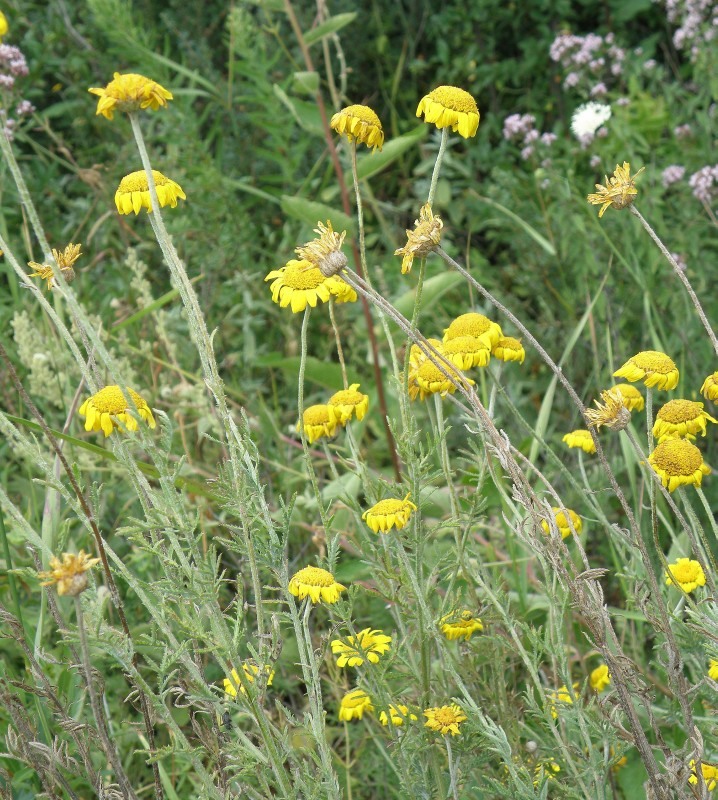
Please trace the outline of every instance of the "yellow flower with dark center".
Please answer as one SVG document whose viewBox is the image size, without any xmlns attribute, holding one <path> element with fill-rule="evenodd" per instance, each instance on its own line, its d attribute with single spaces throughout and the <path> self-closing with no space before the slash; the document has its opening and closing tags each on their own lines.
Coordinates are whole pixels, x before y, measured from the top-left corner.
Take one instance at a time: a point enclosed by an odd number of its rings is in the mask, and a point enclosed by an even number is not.
<svg viewBox="0 0 718 800">
<path fill-rule="evenodd" d="M 592 437 L 590 431 L 586 429 L 577 429 L 564 435 L 562 440 L 570 448 L 579 448 L 590 455 L 596 453 L 596 447 Z"/>
<path fill-rule="evenodd" d="M 659 476 L 663 485 L 671 492 L 683 485 L 701 486 L 703 476 L 710 473 L 710 467 L 704 463 L 701 451 L 693 444 L 685 439 L 675 438 L 670 438 L 659 443 L 648 458 L 649 463 Z"/>
<path fill-rule="evenodd" d="M 513 361 L 518 361 L 521 365 L 525 359 L 525 351 L 520 341 L 513 337 L 508 337 L 502 336 L 493 347 L 491 351 L 492 356 L 506 362 Z"/>
<path fill-rule="evenodd" d="M 552 510 L 556 526 L 563 539 L 567 538 L 575 532 L 578 536 L 582 529 L 582 520 L 572 509 L 566 509 L 565 511 L 558 507 L 552 507 Z M 549 536 L 551 528 L 548 520 L 542 520 L 541 525 L 545 534 Z M 565 514 L 568 513 L 568 518 Z"/>
<path fill-rule="evenodd" d="M 410 351 L 409 365 L 407 383 L 409 397 L 413 402 L 419 395 L 421 391 L 416 379 L 419 367 L 427 360 L 427 357 L 418 345 L 412 344 Z M 430 338 L 426 340 L 439 352 L 443 354 L 443 343 L 435 338 Z"/>
<path fill-rule="evenodd" d="M 553 719 L 558 717 L 557 703 L 570 704 L 574 702 L 572 694 L 568 689 L 566 685 L 563 685 L 556 690 L 551 690 L 548 695 L 550 706 L 550 712 Z M 574 694 L 578 688 L 578 683 L 573 683 L 572 687 Z"/>
<path fill-rule="evenodd" d="M 655 387 L 661 390 L 670 390 L 675 388 L 679 379 L 679 372 L 671 358 L 659 351 L 641 351 L 627 361 L 623 366 L 613 373 L 614 377 L 624 378 L 630 382 L 643 381 L 647 388 Z"/>
<path fill-rule="evenodd" d="M 442 632 L 450 641 L 462 638 L 466 641 L 470 639 L 474 632 L 483 631 L 483 625 L 480 618 L 471 611 L 467 609 L 455 610 L 443 616 L 440 621 L 440 627 Z"/>
<path fill-rule="evenodd" d="M 0 13 L 0 44 L 3 38 L 8 32 L 9 28 L 7 20 L 5 16 L 1 10 Z"/>
<path fill-rule="evenodd" d="M 341 668 L 346 666 L 353 667 L 362 665 L 366 659 L 372 664 L 378 663 L 380 657 L 389 651 L 392 639 L 380 630 L 374 630 L 367 628 L 359 632 L 354 636 L 349 636 L 344 640 L 338 639 L 331 642 L 332 653 L 337 656 L 337 666 Z"/>
<path fill-rule="evenodd" d="M 590 673 L 589 680 L 590 685 L 593 690 L 600 693 L 611 684 L 611 676 L 608 668 L 606 664 L 602 664 Z"/>
<path fill-rule="evenodd" d="M 389 704 L 389 714 L 385 711 L 381 711 L 379 715 L 379 721 L 384 726 L 388 726 L 390 721 L 393 726 L 399 727 L 403 725 L 405 720 L 414 721 L 418 719 L 416 715 L 409 712 L 408 706 L 401 704 Z"/>
<path fill-rule="evenodd" d="M 85 418 L 85 431 L 97 431 L 102 430 L 106 438 L 110 435 L 114 429 L 122 426 L 129 431 L 136 431 L 138 427 L 136 419 L 128 412 L 133 411 L 153 429 L 157 426 L 151 410 L 144 398 L 132 389 L 128 387 L 126 391 L 133 404 L 134 408 L 128 405 L 121 389 L 116 385 L 111 385 L 104 388 L 86 400 L 81 406 L 78 413 Z"/>
<path fill-rule="evenodd" d="M 718 400 L 718 371 L 717 371 L 707 377 L 703 383 L 700 392 L 707 399 L 713 401 Z"/>
<path fill-rule="evenodd" d="M 329 399 L 327 404 L 334 412 L 339 424 L 345 425 L 354 415 L 359 422 L 363 419 L 367 411 L 369 402 L 369 396 L 358 391 L 360 384 L 356 383 L 351 385 L 348 389 L 341 390 L 337 392 Z"/>
<path fill-rule="evenodd" d="M 708 675 L 713 681 L 718 681 L 718 660 L 710 659 L 709 666 Z"/>
<path fill-rule="evenodd" d="M 701 761 L 701 771 L 708 791 L 713 791 L 718 785 L 718 765 L 708 763 Z M 691 785 L 696 785 L 698 782 L 696 771 L 696 763 L 695 759 L 691 759 L 689 763 L 692 773 L 688 780 Z"/>
<path fill-rule="evenodd" d="M 339 716 L 339 721 L 351 721 L 355 719 L 362 719 L 364 713 L 373 711 L 374 709 L 371 699 L 367 693 L 361 689 L 355 689 L 345 694 L 340 703 Z"/>
<path fill-rule="evenodd" d="M 428 708 L 423 712 L 427 719 L 424 726 L 443 735 L 450 735 L 455 736 L 460 734 L 460 724 L 466 721 L 467 718 L 462 709 L 456 704 L 452 704 L 439 707 Z"/>
<path fill-rule="evenodd" d="M 79 554 L 63 553 L 61 559 L 52 556 L 49 563 L 50 570 L 38 573 L 38 577 L 43 581 L 42 586 L 56 585 L 58 595 L 65 595 L 75 597 L 87 588 L 88 580 L 87 571 L 101 560 L 98 558 L 94 558 L 80 550 Z"/>
<path fill-rule="evenodd" d="M 453 320 L 444 333 L 444 342 L 463 336 L 472 336 L 482 341 L 489 350 L 494 348 L 503 335 L 500 326 L 481 314 L 472 312 L 461 315 Z"/>
<path fill-rule="evenodd" d="M 597 192 L 587 195 L 588 202 L 594 205 L 601 205 L 598 218 L 601 218 L 609 206 L 619 210 L 627 207 L 633 203 L 638 192 L 635 183 L 635 179 L 644 169 L 643 167 L 631 177 L 630 172 L 630 163 L 624 161 L 623 166 L 617 165 L 612 176 L 605 176 L 605 185 L 595 184 Z"/>
<path fill-rule="evenodd" d="M 399 530 L 406 526 L 411 516 L 412 512 L 417 510 L 417 506 L 409 500 L 410 493 L 402 500 L 391 498 L 380 501 L 363 513 L 362 518 L 374 533 L 386 533 L 393 528 Z"/>
<path fill-rule="evenodd" d="M 704 403 L 681 399 L 673 399 L 662 406 L 657 413 L 655 423 L 653 427 L 653 435 L 660 440 L 674 436 L 683 436 L 700 434 L 705 437 L 708 420 L 714 423 L 718 421 L 703 411 Z"/>
<path fill-rule="evenodd" d="M 630 411 L 643 411 L 645 404 L 644 398 L 640 391 L 634 386 L 630 384 L 617 384 L 609 391 L 619 391 L 621 395 L 623 405 Z"/>
<path fill-rule="evenodd" d="M 173 94 L 159 84 L 141 75 L 132 73 L 122 74 L 115 72 L 112 80 L 105 88 L 89 88 L 89 92 L 99 97 L 96 114 L 104 116 L 112 121 L 115 111 L 130 112 L 149 108 L 155 111 L 162 107 L 166 106 L 168 100 L 173 100 Z"/>
<path fill-rule="evenodd" d="M 467 378 L 460 373 L 458 369 L 453 369 L 443 363 L 441 369 L 427 358 L 419 367 L 416 373 L 416 382 L 419 388 L 419 395 L 421 400 L 433 394 L 444 396 L 449 393 L 454 394 L 459 385 L 475 385 L 474 381 Z"/>
<path fill-rule="evenodd" d="M 472 336 L 460 336 L 449 340 L 444 343 L 442 352 L 452 363 L 460 369 L 465 370 L 475 367 L 483 367 L 489 364 L 491 353 L 482 340 Z"/>
<path fill-rule="evenodd" d="M 302 427 L 303 427 L 308 443 L 312 444 L 322 437 L 331 438 L 336 431 L 337 423 L 337 417 L 333 408 L 325 404 L 315 404 L 304 409 L 302 420 L 303 424 L 297 423 L 296 428 L 297 432 L 301 432 Z"/>
<path fill-rule="evenodd" d="M 346 235 L 346 230 L 340 234 L 334 231 L 331 221 L 327 220 L 326 226 L 320 220 L 314 230 L 319 237 L 302 246 L 295 248 L 300 260 L 307 261 L 319 269 L 324 277 L 333 277 L 347 266 L 347 259 L 341 248 Z"/>
<path fill-rule="evenodd" d="M 231 697 L 236 697 L 238 690 L 242 695 L 246 695 L 246 690 L 240 681 L 239 675 L 236 669 L 232 669 L 231 676 L 231 680 L 226 678 L 223 681 L 224 689 L 225 693 Z M 245 661 L 242 665 L 245 682 L 254 683 L 256 676 L 260 673 L 260 668 L 254 661 Z M 269 665 L 264 665 L 264 671 L 267 676 L 266 685 L 271 687 L 275 673 Z"/>
<path fill-rule="evenodd" d="M 440 244 L 443 225 L 441 218 L 432 214 L 431 206 L 427 203 L 420 210 L 419 220 L 415 220 L 415 226 L 413 230 L 406 229 L 407 241 L 405 246 L 396 250 L 394 254 L 403 256 L 401 269 L 402 275 L 410 272 L 415 258 L 424 258 Z"/>
<path fill-rule="evenodd" d="M 698 561 L 687 558 L 678 558 L 676 562 L 668 565 L 668 570 L 666 573 L 666 585 L 678 585 L 685 593 L 691 593 L 697 588 L 706 584 L 706 578 L 703 569 Z"/>
<path fill-rule="evenodd" d="M 598 429 L 603 426 L 613 430 L 624 430 L 630 422 L 630 411 L 625 405 L 621 391 L 616 388 L 601 392 L 602 405 L 598 400 L 594 400 L 597 409 L 587 409 L 585 413 L 591 427 Z"/>
<path fill-rule="evenodd" d="M 330 127 L 339 134 L 347 136 L 348 140 L 363 143 L 374 150 L 378 147 L 381 151 L 384 141 L 384 135 L 381 123 L 376 113 L 366 105 L 350 105 L 332 116 Z"/>
<path fill-rule="evenodd" d="M 288 585 L 288 592 L 302 600 L 308 596 L 314 604 L 322 601 L 328 604 L 332 604 L 338 601 L 342 592 L 347 588 L 336 581 L 334 577 L 329 571 L 313 566 L 308 566 L 298 571 L 291 579 Z"/>
<path fill-rule="evenodd" d="M 265 281 L 273 280 L 270 286 L 273 302 L 279 304 L 281 308 L 291 307 L 293 313 L 303 312 L 307 305 L 314 308 L 318 302 L 327 302 L 332 294 L 339 303 L 357 300 L 356 292 L 345 282 L 338 277 L 325 277 L 320 269 L 307 260 L 289 260 L 284 267 L 272 271 L 265 277 Z"/>
<path fill-rule="evenodd" d="M 147 177 L 144 169 L 125 176 L 121 181 L 115 195 L 115 204 L 120 214 L 129 214 L 133 211 L 137 216 L 143 207 L 152 212 L 152 205 Z M 159 203 L 161 207 L 169 206 L 175 209 L 178 199 L 186 200 L 186 196 L 181 187 L 175 182 L 156 170 L 152 170 Z"/>
<path fill-rule="evenodd" d="M 475 99 L 466 91 L 457 87 L 444 85 L 436 88 L 420 100 L 415 116 L 419 117 L 423 114 L 425 122 L 434 124 L 440 129 L 451 126 L 453 132 L 457 132 L 464 138 L 474 137 L 479 127 L 480 114 Z"/>
<path fill-rule="evenodd" d="M 81 254 L 81 244 L 77 244 L 69 243 L 62 252 L 52 248 L 53 257 L 64 278 L 68 283 L 73 281 L 75 277 L 75 272 L 73 266 Z M 29 277 L 39 277 L 43 280 L 47 281 L 47 290 L 53 289 L 54 279 L 53 268 L 49 265 L 36 263 L 31 261 L 27 265 L 35 270 Z"/>
</svg>

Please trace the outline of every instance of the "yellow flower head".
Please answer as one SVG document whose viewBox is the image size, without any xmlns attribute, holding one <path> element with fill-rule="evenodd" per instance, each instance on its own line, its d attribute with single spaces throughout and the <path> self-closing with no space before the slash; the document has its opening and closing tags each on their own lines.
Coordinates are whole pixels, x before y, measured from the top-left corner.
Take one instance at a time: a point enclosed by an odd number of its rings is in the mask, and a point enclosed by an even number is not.
<svg viewBox="0 0 718 800">
<path fill-rule="evenodd" d="M 458 316 L 444 332 L 444 343 L 452 339 L 464 336 L 472 336 L 482 341 L 489 350 L 495 347 L 503 335 L 500 326 L 481 314 L 472 312 Z"/>
<path fill-rule="evenodd" d="M 590 431 L 586 429 L 578 429 L 564 435 L 562 440 L 570 448 L 579 448 L 590 455 L 596 453 L 596 447 L 592 437 Z"/>
<path fill-rule="evenodd" d="M 465 370 L 475 367 L 483 367 L 489 364 L 491 354 L 490 350 L 481 339 L 471 336 L 460 336 L 450 339 L 444 343 L 442 351 L 446 358 L 461 370 Z"/>
<path fill-rule="evenodd" d="M 461 723 L 465 722 L 467 718 L 462 709 L 456 704 L 441 706 L 427 709 L 423 712 L 427 719 L 424 726 L 443 735 L 448 735 L 449 733 L 453 736 L 461 734 L 459 727 Z"/>
<path fill-rule="evenodd" d="M 75 597 L 87 588 L 88 582 L 87 571 L 101 560 L 98 558 L 94 558 L 80 550 L 79 554 L 63 553 L 61 560 L 53 556 L 50 560 L 50 570 L 38 573 L 38 577 L 43 581 L 42 586 L 56 585 L 58 595 L 65 595 Z"/>
<path fill-rule="evenodd" d="M 659 476 L 663 485 L 671 492 L 683 485 L 701 486 L 703 476 L 710 473 L 710 467 L 704 463 L 701 451 L 693 444 L 685 439 L 675 438 L 670 438 L 659 443 L 648 458 L 649 463 Z"/>
<path fill-rule="evenodd" d="M 338 601 L 342 592 L 347 588 L 336 581 L 333 575 L 326 570 L 311 565 L 296 572 L 288 584 L 288 592 L 302 600 L 308 595 L 315 604 L 322 601 L 328 604 L 332 604 Z"/>
<path fill-rule="evenodd" d="M 143 109 L 149 108 L 155 111 L 162 107 L 166 106 L 168 100 L 173 100 L 173 94 L 159 84 L 139 74 L 122 74 L 115 72 L 112 80 L 105 88 L 89 88 L 89 92 L 99 96 L 96 113 L 112 121 L 115 110 L 128 113 Z"/>
<path fill-rule="evenodd" d="M 394 254 L 403 256 L 401 270 L 402 274 L 410 273 L 414 258 L 424 258 L 440 244 L 443 225 L 441 218 L 432 214 L 431 206 L 427 203 L 420 210 L 419 220 L 415 220 L 415 226 L 413 230 L 406 229 L 407 241 L 405 246 L 396 250 Z"/>
<path fill-rule="evenodd" d="M 660 440 L 675 436 L 683 436 L 700 434 L 705 437 L 708 420 L 714 423 L 718 421 L 703 411 L 703 403 L 682 399 L 673 399 L 662 406 L 657 413 L 655 423 L 653 427 L 653 435 Z"/>
<path fill-rule="evenodd" d="M 430 395 L 438 393 L 442 396 L 455 393 L 458 386 L 468 384 L 473 386 L 475 382 L 462 375 L 458 369 L 452 369 L 447 365 L 443 364 L 441 369 L 427 358 L 419 367 L 416 372 L 416 383 L 419 388 L 419 395 L 422 400 Z M 452 377 L 447 377 L 446 372 Z"/>
<path fill-rule="evenodd" d="M 355 719 L 362 719 L 365 712 L 370 712 L 374 711 L 371 699 L 367 693 L 361 689 L 355 689 L 345 694 L 340 703 L 339 716 L 339 721 L 351 721 Z"/>
<path fill-rule="evenodd" d="M 606 664 L 602 664 L 590 673 L 589 680 L 591 688 L 595 691 L 600 693 L 610 685 L 611 681 L 611 676 Z"/>
<path fill-rule="evenodd" d="M 303 411 L 302 426 L 298 421 L 296 429 L 299 433 L 303 427 L 308 443 L 312 444 L 317 440 L 323 437 L 330 438 L 334 435 L 337 425 L 337 417 L 334 409 L 328 405 L 320 404 L 307 407 Z"/>
<path fill-rule="evenodd" d="M 454 640 L 462 638 L 466 641 L 470 639 L 474 632 L 482 631 L 484 627 L 480 618 L 471 611 L 467 609 L 455 610 L 442 617 L 439 624 L 442 632 L 448 640 Z"/>
<path fill-rule="evenodd" d="M 148 212 L 152 210 L 152 205 L 147 176 L 143 169 L 129 174 L 122 179 L 115 194 L 115 204 L 120 214 L 129 214 L 133 211 L 137 216 L 142 208 L 146 208 Z M 175 182 L 156 170 L 152 170 L 153 177 L 157 193 L 158 200 L 161 207 L 169 206 L 175 209 L 178 199 L 186 200 L 186 196 L 181 187 Z"/>
<path fill-rule="evenodd" d="M 363 419 L 368 409 L 369 399 L 368 395 L 363 394 L 358 391 L 360 384 L 352 384 L 348 389 L 346 389 L 336 392 L 328 401 L 327 405 L 333 410 L 339 424 L 345 425 L 354 415 L 359 422 Z"/>
<path fill-rule="evenodd" d="M 669 564 L 666 574 L 666 585 L 678 585 L 685 593 L 691 593 L 697 588 L 706 584 L 706 579 L 705 574 L 699 562 L 688 558 L 680 558 L 673 564 Z"/>
<path fill-rule="evenodd" d="M 384 140 L 384 135 L 381 123 L 376 113 L 366 105 L 350 105 L 332 116 L 330 127 L 339 134 L 347 136 L 350 142 L 354 140 L 365 144 L 374 151 L 378 147 L 381 151 Z"/>
<path fill-rule="evenodd" d="M 102 389 L 86 400 L 81 406 L 78 413 L 85 418 L 85 431 L 97 431 L 102 430 L 106 438 L 112 433 L 113 429 L 123 427 L 129 431 L 136 431 L 138 427 L 135 417 L 128 413 L 131 410 L 147 423 L 152 430 L 157 426 L 151 410 L 144 398 L 128 386 L 126 391 L 135 408 L 129 407 L 120 387 L 116 385 L 111 385 Z"/>
<path fill-rule="evenodd" d="M 629 410 L 625 404 L 621 391 L 616 388 L 601 392 L 602 405 L 598 400 L 594 401 L 597 409 L 587 409 L 585 413 L 591 427 L 598 429 L 603 426 L 613 430 L 624 430 L 630 422 L 631 415 Z"/>
<path fill-rule="evenodd" d="M 426 396 L 422 393 L 417 381 L 417 373 L 422 364 L 427 361 L 427 357 L 418 345 L 414 344 L 410 348 L 409 366 L 407 380 L 407 386 L 409 397 L 413 402 L 421 393 L 421 400 Z M 439 352 L 443 354 L 443 343 L 436 339 L 430 338 L 426 340 Z"/>
<path fill-rule="evenodd" d="M 616 384 L 610 391 L 620 391 L 623 404 L 629 411 L 643 411 L 645 404 L 644 398 L 640 391 L 634 386 L 630 384 Z"/>
<path fill-rule="evenodd" d="M 238 690 L 242 695 L 246 695 L 246 690 L 240 681 L 240 677 L 236 669 L 232 669 L 231 676 L 231 680 L 226 678 L 223 680 L 224 690 L 227 695 L 231 697 L 236 697 Z M 246 661 L 241 664 L 245 682 L 253 683 L 261 668 L 254 661 Z M 275 672 L 269 665 L 264 665 L 264 673 L 267 675 L 266 686 L 271 686 L 274 678 Z"/>
<path fill-rule="evenodd" d="M 718 370 L 705 379 L 700 391 L 705 398 L 712 401 L 718 400 Z"/>
<path fill-rule="evenodd" d="M 491 355 L 505 362 L 512 361 L 517 361 L 522 364 L 525 358 L 525 351 L 520 341 L 513 337 L 508 337 L 502 336 L 493 347 L 491 351 Z"/>
<path fill-rule="evenodd" d="M 637 189 L 635 185 L 635 179 L 644 169 L 643 167 L 631 177 L 630 172 L 630 163 L 624 161 L 623 166 L 617 165 L 613 175 L 605 177 L 605 185 L 595 184 L 597 192 L 587 195 L 588 202 L 594 205 L 600 205 L 599 218 L 601 218 L 609 206 L 619 210 L 625 208 L 633 203 L 637 194 Z"/>
<path fill-rule="evenodd" d="M 406 526 L 413 511 L 417 511 L 417 506 L 409 500 L 410 493 L 402 500 L 391 498 L 380 501 L 363 513 L 362 518 L 374 533 L 386 533 L 393 528 L 399 530 Z"/>
<path fill-rule="evenodd" d="M 541 785 L 546 781 L 555 779 L 555 777 L 561 770 L 560 766 L 552 760 L 537 762 L 533 770 L 534 774 L 533 785 L 538 788 Z"/>
<path fill-rule="evenodd" d="M 75 272 L 73 266 L 81 254 L 81 244 L 77 244 L 69 243 L 62 252 L 53 248 L 52 253 L 58 268 L 60 269 L 64 278 L 68 283 L 73 281 L 75 277 Z M 52 289 L 54 284 L 54 276 L 52 266 L 35 262 L 28 262 L 28 266 L 35 270 L 29 277 L 39 277 L 43 280 L 47 280 L 47 290 Z"/>
<path fill-rule="evenodd" d="M 709 666 L 708 675 L 713 681 L 718 681 L 718 660 L 710 659 Z"/>
<path fill-rule="evenodd" d="M 303 312 L 307 305 L 313 308 L 320 302 L 327 302 L 332 295 L 338 302 L 356 301 L 357 296 L 352 288 L 338 276 L 326 278 L 320 269 L 307 260 L 289 260 L 284 267 L 272 271 L 265 277 L 265 281 L 274 280 L 270 285 L 273 302 L 279 304 L 281 308 L 291 307 L 293 313 Z"/>
<path fill-rule="evenodd" d="M 457 132 L 464 138 L 474 137 L 478 129 L 480 116 L 475 99 L 467 91 L 451 86 L 439 86 L 421 99 L 415 116 L 419 117 L 423 114 L 425 122 L 434 124 L 440 129 L 451 126 L 453 132 Z"/>
<path fill-rule="evenodd" d="M 563 539 L 567 538 L 573 533 L 580 534 L 582 527 L 582 519 L 572 510 L 567 508 L 565 512 L 558 507 L 552 507 L 552 510 L 556 526 Z M 545 534 L 549 536 L 551 528 L 548 520 L 542 520 L 541 525 Z"/>
<path fill-rule="evenodd" d="M 0 10 L 0 44 L 3 36 L 8 33 L 9 28 L 7 20 L 3 12 Z"/>
<path fill-rule="evenodd" d="M 411 713 L 406 705 L 398 704 L 389 704 L 389 714 L 385 711 L 381 711 L 379 715 L 379 721 L 384 726 L 388 726 L 390 721 L 393 726 L 399 727 L 403 725 L 405 720 L 416 721 L 417 717 L 415 714 Z"/>
<path fill-rule="evenodd" d="M 679 372 L 671 358 L 659 351 L 642 351 L 629 359 L 620 369 L 612 373 L 614 377 L 624 378 L 630 382 L 643 381 L 647 388 L 655 387 L 661 390 L 671 390 L 675 388 L 679 379 Z"/>
<path fill-rule="evenodd" d="M 347 266 L 347 259 L 341 248 L 347 232 L 336 233 L 333 229 L 331 221 L 327 220 L 326 226 L 320 220 L 314 230 L 318 234 L 318 238 L 313 240 L 302 246 L 296 248 L 295 251 L 298 255 L 300 260 L 307 261 L 319 269 L 324 277 L 333 277 Z"/>
<path fill-rule="evenodd" d="M 563 685 L 556 690 L 548 691 L 548 695 L 550 706 L 550 712 L 553 719 L 558 718 L 557 703 L 569 704 L 573 704 L 574 700 L 572 694 L 568 689 L 566 685 Z M 578 683 L 573 683 L 572 687 L 574 695 L 578 687 Z"/>
<path fill-rule="evenodd" d="M 346 666 L 353 667 L 362 665 L 366 659 L 372 664 L 377 664 L 382 655 L 389 651 L 391 643 L 391 637 L 383 634 L 382 630 L 374 630 L 367 628 L 353 636 L 349 636 L 344 640 L 332 640 L 331 645 L 332 653 L 337 656 L 337 666 L 341 668 Z"/>
<path fill-rule="evenodd" d="M 713 791 L 718 785 L 718 765 L 707 763 L 703 760 L 701 763 L 701 771 L 708 791 Z M 696 773 L 696 763 L 694 759 L 691 759 L 689 763 L 692 773 L 688 780 L 690 784 L 695 785 L 699 782 Z"/>
</svg>

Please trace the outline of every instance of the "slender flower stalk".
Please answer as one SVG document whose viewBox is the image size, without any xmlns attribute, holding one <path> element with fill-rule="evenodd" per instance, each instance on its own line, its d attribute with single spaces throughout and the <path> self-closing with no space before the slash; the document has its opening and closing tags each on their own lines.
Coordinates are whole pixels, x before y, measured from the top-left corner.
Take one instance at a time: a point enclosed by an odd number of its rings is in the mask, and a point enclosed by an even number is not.
<svg viewBox="0 0 718 800">
<path fill-rule="evenodd" d="M 443 157 L 446 149 L 450 129 L 448 126 L 441 129 L 441 137 L 440 144 L 432 174 L 431 182 L 427 202 L 430 207 L 433 207 L 434 200 Z"/>
<path fill-rule="evenodd" d="M 450 737 L 449 735 L 444 735 L 444 739 L 446 747 L 450 779 L 450 791 L 454 800 L 459 800 L 459 797 L 457 783 L 457 765 L 453 758 Z M 447 129 L 445 127 L 443 131 L 444 133 Z"/>
<path fill-rule="evenodd" d="M 330 297 L 329 302 L 329 315 L 335 337 L 337 351 L 337 355 L 342 373 L 343 387 L 345 390 L 349 386 L 346 367 L 339 328 L 338 328 L 335 315 L 335 302 L 334 297 Z"/>
</svg>

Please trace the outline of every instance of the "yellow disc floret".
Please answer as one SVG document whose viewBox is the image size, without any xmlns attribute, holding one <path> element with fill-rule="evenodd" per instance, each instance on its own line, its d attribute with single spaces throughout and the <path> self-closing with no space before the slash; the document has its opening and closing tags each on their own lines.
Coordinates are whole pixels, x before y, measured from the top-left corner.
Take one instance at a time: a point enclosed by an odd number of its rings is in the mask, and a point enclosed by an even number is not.
<svg viewBox="0 0 718 800">
<path fill-rule="evenodd" d="M 173 100 L 173 94 L 159 84 L 141 75 L 132 73 L 122 74 L 115 72 L 112 80 L 105 88 L 89 88 L 89 92 L 99 96 L 96 113 L 112 120 L 115 110 L 126 112 L 132 112 L 143 109 L 157 110 L 162 107 L 166 106 L 168 100 Z"/>
<path fill-rule="evenodd" d="M 444 333 L 444 342 L 463 336 L 472 336 L 482 341 L 489 350 L 494 348 L 503 335 L 500 326 L 482 314 L 472 312 L 461 315 L 453 320 Z"/>
<path fill-rule="evenodd" d="M 703 403 L 682 399 L 674 399 L 662 406 L 657 413 L 652 434 L 660 440 L 673 436 L 701 435 L 705 436 L 708 421 L 715 423 L 718 421 L 703 411 Z"/>
<path fill-rule="evenodd" d="M 627 361 L 623 366 L 613 373 L 613 377 L 620 377 L 632 382 L 643 381 L 648 388 L 656 387 L 661 390 L 670 390 L 675 388 L 679 379 L 679 372 L 671 358 L 661 351 L 641 351 Z"/>
<path fill-rule="evenodd" d="M 330 124 L 331 128 L 341 135 L 346 135 L 350 142 L 354 140 L 365 144 L 374 150 L 378 147 L 381 151 L 384 140 L 384 135 L 381 123 L 376 113 L 369 106 L 359 105 L 351 105 L 334 114 Z"/>
<path fill-rule="evenodd" d="M 422 98 L 418 105 L 416 114 L 417 118 L 423 115 L 426 122 L 434 124 L 440 129 L 451 126 L 452 131 L 457 132 L 464 138 L 474 137 L 479 127 L 480 114 L 475 100 L 472 95 L 457 87 L 444 85 L 436 88 Z"/>
<path fill-rule="evenodd" d="M 710 467 L 704 463 L 701 450 L 686 439 L 670 438 L 659 443 L 648 458 L 649 463 L 659 476 L 663 485 L 671 492 L 683 485 L 691 485 L 700 486 L 703 476 L 710 473 Z"/>
<path fill-rule="evenodd" d="M 342 592 L 347 588 L 336 581 L 331 572 L 311 565 L 298 571 L 291 579 L 288 585 L 288 592 L 302 600 L 308 596 L 314 604 L 324 601 L 328 604 L 332 604 L 338 601 Z"/>
<path fill-rule="evenodd" d="M 122 390 L 116 384 L 104 388 L 86 400 L 81 406 L 78 413 L 85 418 L 85 431 L 97 431 L 102 430 L 106 438 L 112 433 L 113 429 L 122 427 L 130 431 L 136 431 L 138 426 L 135 418 L 131 415 L 130 410 L 147 422 L 150 428 L 154 429 L 156 425 L 152 412 L 144 398 L 132 389 L 128 387 L 126 391 L 134 407 L 128 405 Z"/>
<path fill-rule="evenodd" d="M 144 169 L 125 176 L 121 181 L 115 195 L 115 204 L 120 214 L 138 213 L 144 207 L 148 212 L 152 210 L 152 204 L 147 177 Z M 160 207 L 170 206 L 175 209 L 178 199 L 186 199 L 185 193 L 177 183 L 156 170 L 152 170 L 152 174 Z"/>
</svg>

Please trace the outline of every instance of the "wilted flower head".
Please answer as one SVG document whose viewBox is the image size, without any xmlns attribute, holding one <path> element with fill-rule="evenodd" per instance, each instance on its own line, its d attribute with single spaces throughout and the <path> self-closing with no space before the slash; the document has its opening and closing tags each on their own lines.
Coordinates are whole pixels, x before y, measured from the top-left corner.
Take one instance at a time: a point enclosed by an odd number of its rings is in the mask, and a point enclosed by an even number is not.
<svg viewBox="0 0 718 800">
<path fill-rule="evenodd" d="M 58 268 L 60 269 L 64 278 L 68 283 L 73 281 L 75 277 L 75 272 L 73 266 L 81 254 L 81 244 L 77 244 L 69 243 L 63 251 L 59 251 L 53 248 L 52 253 Z M 28 262 L 28 266 L 34 269 L 34 272 L 30 274 L 30 277 L 39 277 L 43 280 L 47 281 L 47 290 L 53 289 L 54 279 L 53 269 L 50 265 L 33 262 Z"/>
<path fill-rule="evenodd" d="M 96 113 L 112 120 L 116 110 L 130 113 L 139 110 L 149 108 L 156 111 L 161 107 L 166 106 L 168 100 L 173 100 L 173 94 L 159 84 L 141 75 L 132 73 L 122 74 L 115 72 L 112 80 L 105 88 L 89 88 L 89 92 L 99 96 Z"/>
<path fill-rule="evenodd" d="M 331 221 L 327 220 L 326 226 L 320 220 L 314 230 L 320 237 L 311 241 L 306 244 L 295 249 L 300 259 L 307 261 L 320 270 L 325 277 L 333 277 L 347 266 L 347 258 L 341 250 L 342 245 L 347 232 L 338 233 L 333 230 Z"/>
<path fill-rule="evenodd" d="M 616 388 L 601 392 L 602 405 L 598 400 L 594 401 L 597 409 L 587 409 L 585 414 L 590 426 L 600 429 L 603 425 L 613 430 L 624 430 L 630 422 L 631 415 L 629 410 L 624 403 L 621 391 Z"/>
<path fill-rule="evenodd" d="M 412 230 L 406 229 L 407 241 L 405 246 L 396 250 L 394 255 L 403 255 L 401 270 L 402 274 L 410 272 L 414 258 L 424 258 L 440 244 L 443 225 L 441 218 L 432 214 L 431 206 L 427 203 L 420 210 L 419 220 L 415 220 L 415 228 Z"/>
<path fill-rule="evenodd" d="M 605 177 L 606 186 L 599 184 L 594 185 L 598 191 L 587 196 L 588 202 L 595 205 L 600 205 L 599 218 L 603 216 L 609 206 L 619 210 L 627 207 L 633 203 L 637 194 L 637 189 L 635 185 L 635 179 L 644 169 L 643 167 L 631 177 L 630 170 L 630 163 L 624 161 L 623 166 L 617 164 L 613 175 Z"/>
<path fill-rule="evenodd" d="M 94 558 L 80 550 L 79 554 L 63 553 L 61 560 L 54 556 L 50 560 L 50 570 L 37 574 L 43 581 L 42 586 L 56 585 L 58 595 L 77 596 L 87 588 L 88 582 L 86 571 L 99 562 L 100 558 Z"/>
</svg>

